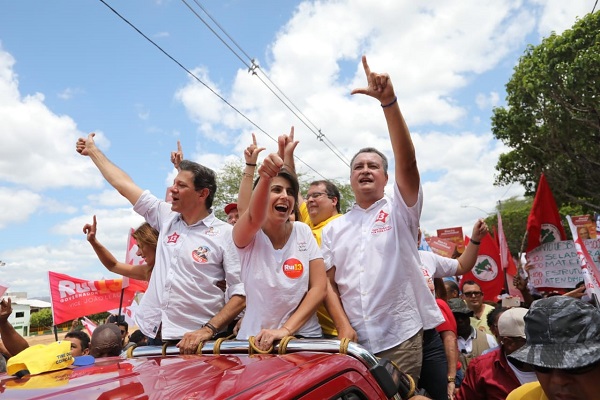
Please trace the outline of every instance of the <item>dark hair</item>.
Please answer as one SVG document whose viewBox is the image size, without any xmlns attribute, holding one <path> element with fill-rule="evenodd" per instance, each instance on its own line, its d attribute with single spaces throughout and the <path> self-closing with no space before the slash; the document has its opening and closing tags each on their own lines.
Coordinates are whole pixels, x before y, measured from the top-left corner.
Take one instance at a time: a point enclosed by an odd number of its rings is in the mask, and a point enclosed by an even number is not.
<svg viewBox="0 0 600 400">
<path fill-rule="evenodd" d="M 298 204 L 299 183 L 297 178 L 295 174 L 289 171 L 285 168 L 281 168 L 277 176 L 286 179 L 291 184 L 292 188 L 291 192 L 289 194 L 293 196 L 294 200 L 294 210 L 293 210 L 296 221 L 300 221 L 300 216 Z M 258 183 L 260 179 L 259 175 L 254 182 L 253 187 L 254 189 Z"/>
<path fill-rule="evenodd" d="M 352 169 L 356 157 L 360 154 L 363 153 L 374 153 L 378 155 L 382 158 L 382 165 L 385 173 L 387 176 L 388 168 L 388 162 L 387 158 L 383 153 L 376 149 L 372 147 L 368 147 L 360 149 L 353 157 L 352 157 L 350 165 Z"/>
<path fill-rule="evenodd" d="M 136 343 L 138 346 L 145 338 L 144 334 L 139 330 L 137 330 L 133 332 L 129 337 L 130 342 Z"/>
<path fill-rule="evenodd" d="M 129 327 L 127 322 L 123 320 L 123 321 L 118 322 L 117 325 L 117 326 L 121 326 L 125 327 L 126 331 L 128 331 L 128 327 Z"/>
<path fill-rule="evenodd" d="M 216 177 L 215 172 L 211 169 L 195 162 L 187 160 L 183 160 L 180 164 L 180 170 L 192 172 L 194 177 L 193 180 L 195 190 L 198 191 L 205 189 L 209 189 L 209 195 L 207 196 L 205 205 L 207 209 L 211 208 L 217 188 Z"/>
<path fill-rule="evenodd" d="M 468 280 L 468 281 L 463 282 L 461 286 L 461 291 L 464 292 L 464 286 L 467 285 L 475 285 L 479 287 L 480 291 L 482 291 L 481 286 L 476 282 L 472 280 Z"/>
<path fill-rule="evenodd" d="M 82 331 L 70 331 L 65 335 L 65 339 L 68 338 L 74 338 L 79 340 L 81 344 L 81 347 L 82 351 L 89 348 L 90 346 L 90 337 L 86 332 Z"/>
<path fill-rule="evenodd" d="M 458 285 L 455 281 L 451 280 L 445 280 L 444 283 L 446 285 L 452 290 L 454 290 L 459 294 L 460 294 L 460 290 Z"/>
<path fill-rule="evenodd" d="M 509 309 L 510 308 L 504 307 L 496 307 L 488 313 L 486 319 L 487 324 L 490 329 L 493 325 L 497 325 L 494 323 L 496 318 L 499 317 L 500 314 Z"/>
<path fill-rule="evenodd" d="M 330 181 L 326 180 L 319 180 L 311 182 L 309 186 L 317 186 L 321 184 L 325 186 L 326 193 L 329 198 L 337 198 L 336 208 L 337 212 L 341 214 L 341 196 L 338 188 L 335 184 Z"/>
</svg>

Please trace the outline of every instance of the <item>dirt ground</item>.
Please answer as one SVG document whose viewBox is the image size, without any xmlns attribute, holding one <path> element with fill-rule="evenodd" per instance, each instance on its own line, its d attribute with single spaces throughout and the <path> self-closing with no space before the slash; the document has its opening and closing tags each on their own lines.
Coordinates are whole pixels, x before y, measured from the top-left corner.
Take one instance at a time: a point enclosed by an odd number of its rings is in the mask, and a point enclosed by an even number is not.
<svg viewBox="0 0 600 400">
<path fill-rule="evenodd" d="M 39 344 L 47 344 L 55 341 L 55 337 L 54 334 L 49 334 L 45 335 L 41 335 L 29 336 L 25 337 L 25 338 L 30 345 L 31 346 Z M 63 340 L 67 332 L 59 332 L 58 334 L 58 338 L 59 340 Z"/>
</svg>

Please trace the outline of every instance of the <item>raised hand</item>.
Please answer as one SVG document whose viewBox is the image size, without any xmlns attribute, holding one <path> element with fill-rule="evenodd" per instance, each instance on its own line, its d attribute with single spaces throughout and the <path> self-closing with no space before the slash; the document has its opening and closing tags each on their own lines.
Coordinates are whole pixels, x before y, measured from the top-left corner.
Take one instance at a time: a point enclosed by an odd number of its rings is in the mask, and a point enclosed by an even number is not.
<svg viewBox="0 0 600 400">
<path fill-rule="evenodd" d="M 272 153 L 266 157 L 258 170 L 258 173 L 261 178 L 271 179 L 277 175 L 283 166 L 283 161 L 278 153 Z M 280 143 L 280 150 L 283 151 L 283 145 L 284 144 Z"/>
<path fill-rule="evenodd" d="M 87 138 L 79 138 L 77 142 L 76 143 L 76 151 L 82 155 L 87 156 L 89 155 L 89 150 L 90 150 L 95 147 L 95 143 L 94 139 L 95 133 L 90 133 Z"/>
<path fill-rule="evenodd" d="M 472 232 L 471 239 L 476 241 L 479 242 L 489 231 L 488 227 L 484 220 L 483 219 L 479 219 L 475 224 Z"/>
<path fill-rule="evenodd" d="M 86 234 L 87 238 L 88 241 L 91 242 L 95 241 L 95 237 L 97 228 L 97 224 L 96 217 L 94 214 L 93 219 L 93 223 L 91 224 L 85 224 L 83 228 L 83 233 Z"/>
<path fill-rule="evenodd" d="M 294 140 L 294 126 L 292 126 L 289 135 L 280 135 L 278 138 L 278 143 L 279 147 L 278 154 L 287 165 L 293 166 L 294 164 L 293 157 L 294 151 L 299 142 Z"/>
<path fill-rule="evenodd" d="M 179 170 L 179 166 L 181 162 L 183 159 L 183 152 L 181 144 L 179 140 L 177 142 L 177 151 L 172 151 L 170 155 L 170 157 L 171 161 L 176 169 Z"/>
<path fill-rule="evenodd" d="M 12 312 L 11 302 L 11 298 L 9 297 L 6 299 L 2 299 L 0 303 L 0 321 L 7 321 L 9 317 Z"/>
<path fill-rule="evenodd" d="M 390 77 L 387 73 L 379 73 L 371 72 L 370 68 L 367 62 L 366 56 L 363 55 L 362 60 L 363 67 L 367 78 L 367 87 L 359 88 L 355 88 L 351 93 L 352 95 L 357 94 L 364 94 L 376 98 L 383 104 L 389 104 L 393 102 L 396 97 Z"/>
<path fill-rule="evenodd" d="M 264 148 L 266 147 L 258 147 L 256 137 L 254 133 L 252 133 L 252 144 L 249 145 L 244 152 L 244 156 L 246 164 L 257 164 L 257 161 L 259 153 L 266 149 Z"/>
</svg>

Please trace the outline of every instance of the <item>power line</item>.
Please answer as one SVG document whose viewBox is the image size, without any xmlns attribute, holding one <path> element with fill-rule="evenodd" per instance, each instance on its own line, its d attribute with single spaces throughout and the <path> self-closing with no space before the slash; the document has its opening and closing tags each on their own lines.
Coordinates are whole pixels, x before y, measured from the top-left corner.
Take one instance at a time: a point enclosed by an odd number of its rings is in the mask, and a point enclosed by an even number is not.
<svg viewBox="0 0 600 400">
<path fill-rule="evenodd" d="M 192 72 L 172 56 L 129 21 L 103 0 L 98 0 L 106 6 L 116 15 L 135 30 L 143 37 L 186 72 L 226 104 L 232 109 L 246 120 L 257 129 L 263 133 L 272 140 L 277 143 L 277 139 L 275 139 L 243 113 L 230 103 L 207 84 L 205 83 Z M 297 156 L 296 157 L 299 161 L 311 170 L 324 179 L 328 179 L 321 174 Z"/>
<path fill-rule="evenodd" d="M 316 138 L 320 141 L 342 161 L 345 165 L 349 167 L 349 162 L 340 150 L 335 145 L 295 104 L 269 77 L 260 67 L 257 63 L 255 59 L 250 57 L 241 47 L 210 14 L 200 3 L 198 0 L 193 0 L 196 4 L 225 35 L 243 54 L 250 62 L 249 65 L 215 30 L 215 29 L 190 6 L 186 0 L 181 0 L 190 10 L 248 69 L 255 76 L 271 91 L 280 102 L 314 134 Z M 257 74 L 257 70 L 269 81 L 269 85 Z M 283 101 L 282 97 L 288 101 Z M 278 93 L 272 88 L 274 87 Z"/>
</svg>

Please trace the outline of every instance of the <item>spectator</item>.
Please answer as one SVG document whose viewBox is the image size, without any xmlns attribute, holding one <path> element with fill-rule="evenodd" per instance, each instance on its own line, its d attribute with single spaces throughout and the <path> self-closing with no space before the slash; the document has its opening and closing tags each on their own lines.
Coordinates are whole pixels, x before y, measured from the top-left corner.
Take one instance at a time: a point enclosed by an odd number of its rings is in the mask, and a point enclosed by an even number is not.
<svg viewBox="0 0 600 400">
<path fill-rule="evenodd" d="M 118 261 L 96 238 L 97 228 L 97 222 L 95 214 L 93 217 L 93 223 L 84 225 L 83 231 L 102 264 L 111 272 L 134 279 L 149 281 L 155 262 L 156 251 L 158 238 L 158 232 L 147 223 L 143 223 L 133 232 L 132 237 L 136 240 L 138 249 L 136 254 L 144 259 L 145 264 L 139 265 L 132 265 Z"/>
<path fill-rule="evenodd" d="M 117 322 L 117 326 L 119 327 L 122 341 L 122 346 L 125 346 L 128 334 L 128 324 L 126 321 L 122 320 L 122 321 Z"/>
<path fill-rule="evenodd" d="M 394 197 L 385 196 L 385 188 L 388 181 L 387 160 L 384 154 L 373 148 L 361 149 L 351 160 L 350 182 L 357 201 L 349 212 L 327 224 L 322 233 L 322 249 L 332 288 L 340 297 L 327 296 L 328 310 L 335 321 L 339 337 L 358 338 L 359 343 L 379 357 L 385 357 L 393 361 L 417 382 L 421 371 L 423 330 L 432 329 L 444 321 L 441 313 L 423 278 L 416 241 L 423 198 L 416 158 L 411 136 L 401 113 L 389 74 L 372 73 L 364 55 L 362 59 L 368 87 L 353 90 L 351 94 L 364 94 L 372 97 L 380 102 L 387 124 L 395 161 Z"/>
<path fill-rule="evenodd" d="M 270 349 L 274 341 L 290 335 L 306 337 L 323 337 L 315 312 L 318 306 L 323 300 L 326 292 L 327 282 L 322 256 L 309 228 L 304 224 L 291 222 L 289 216 L 297 210 L 298 182 L 295 176 L 282 168 L 285 161 L 284 148 L 288 137 L 284 135 L 279 138 L 280 153 L 267 156 L 258 170 L 259 176 L 247 210 L 243 213 L 233 229 L 233 240 L 239 250 L 242 269 L 241 275 L 247 292 L 247 305 L 237 339 L 247 339 L 254 334 L 257 347 L 262 350 Z M 297 143 L 292 141 L 288 144 L 295 147 Z"/>
<path fill-rule="evenodd" d="M 485 355 L 480 356 L 472 360 L 467 368 L 465 378 L 456 397 L 457 400 L 504 400 L 509 393 L 522 384 L 535 381 L 536 377 L 531 367 L 521 362 L 508 360 L 507 356 L 522 347 L 525 343 L 525 331 L 523 318 L 528 309 L 518 307 L 510 309 L 502 313 L 498 321 L 499 340 L 501 344 L 499 348 Z"/>
<path fill-rule="evenodd" d="M 460 290 L 458 284 L 453 280 L 447 279 L 449 280 L 444 280 L 444 285 L 446 286 L 447 296 L 448 299 L 455 298 L 460 298 Z"/>
<path fill-rule="evenodd" d="M 449 299 L 449 305 L 457 322 L 458 344 L 460 353 L 459 358 L 463 370 L 466 370 L 470 361 L 474 358 L 482 354 L 484 350 L 494 347 L 498 345 L 494 337 L 472 327 L 470 323 L 470 318 L 473 312 L 468 308 L 462 300 L 458 299 Z"/>
<path fill-rule="evenodd" d="M 539 381 L 521 386 L 508 395 L 507 400 L 552 399 L 592 400 L 600 398 L 599 384 L 600 380 L 600 311 L 592 305 L 567 296 L 558 296 L 535 301 L 525 316 L 525 330 L 527 339 L 524 346 L 510 355 L 509 359 L 531 365 Z"/>
<path fill-rule="evenodd" d="M 81 154 L 90 157 L 108 182 L 134 205 L 134 210 L 144 217 L 151 226 L 159 231 L 159 236 L 155 267 L 151 276 L 148 288 L 135 315 L 136 323 L 145 335 L 154 338 L 162 325 L 162 339 L 177 344 L 182 354 L 194 354 L 200 344 L 223 332 L 244 307 L 245 302 L 243 286 L 239 279 L 239 262 L 236 251 L 231 239 L 231 226 L 215 218 L 211 208 L 217 187 L 215 173 L 208 168 L 185 159 L 178 164 L 179 171 L 170 190 L 173 199 L 172 204 L 161 201 L 147 191 L 143 191 L 127 174 L 107 159 L 94 143 L 94 132 L 86 138 L 79 138 L 75 149 Z M 227 280 L 227 294 L 217 287 L 216 281 Z M 229 300 L 225 304 L 225 295 Z"/>
<path fill-rule="evenodd" d="M 16 355 L 29 346 L 28 342 L 15 330 L 8 320 L 9 317 L 12 312 L 11 297 L 0 300 L 0 335 L 4 347 L 10 357 Z"/>
<path fill-rule="evenodd" d="M 490 329 L 497 342 L 500 342 L 500 335 L 498 329 L 498 320 L 504 311 L 506 311 L 510 308 L 504 307 L 495 307 L 487 316 L 487 322 Z M 488 349 L 482 352 L 482 355 L 491 352 L 500 347 L 496 346 Z"/>
<path fill-rule="evenodd" d="M 226 222 L 231 225 L 235 225 L 239 218 L 239 214 L 238 210 L 237 203 L 230 203 L 225 206 L 224 211 L 227 217 L 226 218 Z"/>
<path fill-rule="evenodd" d="M 494 307 L 483 302 L 483 293 L 480 286 L 474 281 L 470 280 L 463 283 L 462 288 L 462 296 L 470 310 L 474 312 L 471 318 L 471 324 L 475 329 L 483 331 L 489 334 L 492 334 L 487 324 L 487 314 L 492 311 Z"/>
<path fill-rule="evenodd" d="M 95 328 L 92 334 L 89 354 L 95 358 L 118 356 L 120 355 L 122 348 L 122 341 L 119 327 L 113 323 L 109 323 L 103 324 Z"/>
<path fill-rule="evenodd" d="M 64 339 L 71 342 L 71 353 L 73 357 L 76 357 L 84 355 L 88 355 L 90 351 L 90 336 L 85 332 L 81 330 L 69 331 L 65 336 Z"/>
</svg>

